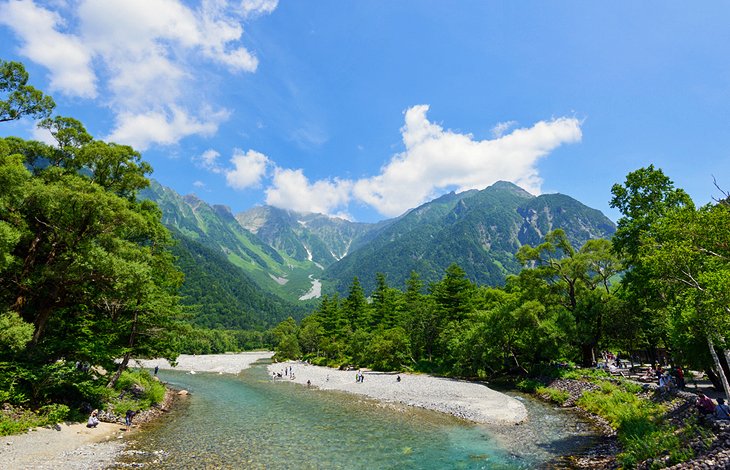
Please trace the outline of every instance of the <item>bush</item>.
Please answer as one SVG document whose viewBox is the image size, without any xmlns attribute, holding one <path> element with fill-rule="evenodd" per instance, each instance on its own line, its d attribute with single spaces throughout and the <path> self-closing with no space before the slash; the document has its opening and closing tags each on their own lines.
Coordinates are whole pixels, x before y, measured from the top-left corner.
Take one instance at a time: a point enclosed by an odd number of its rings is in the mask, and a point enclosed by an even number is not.
<svg viewBox="0 0 730 470">
<path fill-rule="evenodd" d="M 67 405 L 51 404 L 41 408 L 36 412 L 21 408 L 16 408 L 9 406 L 2 410 L 0 414 L 0 436 L 22 433 L 32 428 L 43 426 L 52 425 L 65 420 L 69 414 L 69 409 Z"/>
<path fill-rule="evenodd" d="M 535 392 L 540 395 L 546 397 L 551 401 L 560 405 L 562 405 L 570 398 L 570 394 L 568 392 L 549 387 L 540 387 L 542 386 L 536 388 Z"/>
<path fill-rule="evenodd" d="M 594 381 L 601 380 L 611 377 L 609 373 L 602 369 L 559 369 L 558 378 L 566 379 Z"/>
<path fill-rule="evenodd" d="M 111 400 L 110 408 L 116 414 L 124 414 L 128 410 L 147 409 L 156 404 L 161 403 L 164 399 L 166 390 L 163 384 L 156 380 L 146 369 L 139 369 L 135 370 L 125 370 L 121 375 L 115 386 L 115 391 L 120 392 L 118 398 Z"/>
<path fill-rule="evenodd" d="M 521 391 L 528 393 L 534 393 L 538 388 L 542 387 L 542 383 L 536 380 L 532 379 L 522 379 L 515 384 L 517 388 Z"/>
</svg>

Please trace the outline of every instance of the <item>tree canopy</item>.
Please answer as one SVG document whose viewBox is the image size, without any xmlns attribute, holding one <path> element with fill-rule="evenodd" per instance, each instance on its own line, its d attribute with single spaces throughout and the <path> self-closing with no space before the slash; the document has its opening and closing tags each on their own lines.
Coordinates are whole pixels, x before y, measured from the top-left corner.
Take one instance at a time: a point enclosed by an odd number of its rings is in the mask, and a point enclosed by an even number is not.
<svg viewBox="0 0 730 470">
<path fill-rule="evenodd" d="M 146 176 L 152 169 L 131 147 L 95 140 L 77 119 L 49 115 L 54 106 L 52 99 L 26 84 L 29 77 L 20 63 L 0 62 L 0 122 L 23 117 L 42 119 L 38 125 L 49 130 L 56 140 L 55 145 L 9 137 L 0 140 L 0 336 L 0 389 L 22 390 L 14 395 L 17 401 L 41 402 L 50 397 L 59 398 L 71 389 L 76 390 L 93 380 L 91 369 L 78 364 L 97 366 L 117 374 L 107 374 L 105 381 L 113 384 L 132 356 L 175 358 L 174 339 L 181 311 L 177 292 L 183 279 L 169 251 L 172 238 L 161 222 L 161 212 L 152 202 L 136 200 L 136 192 L 149 184 Z M 44 382 L 38 379 L 54 373 L 55 379 Z M 50 383 L 50 391 L 37 383 Z M 76 393 L 67 393 L 67 398 L 80 396 Z M 67 370 L 59 376 L 59 368 Z"/>
</svg>

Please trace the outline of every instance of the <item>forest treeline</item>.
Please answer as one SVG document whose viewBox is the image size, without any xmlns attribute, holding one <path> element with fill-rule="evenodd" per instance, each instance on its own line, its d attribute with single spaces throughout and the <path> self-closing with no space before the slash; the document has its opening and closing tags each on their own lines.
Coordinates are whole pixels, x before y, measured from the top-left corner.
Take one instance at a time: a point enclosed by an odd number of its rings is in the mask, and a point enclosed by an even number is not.
<svg viewBox="0 0 730 470">
<path fill-rule="evenodd" d="M 354 278 L 346 297 L 325 296 L 310 315 L 298 324 L 291 318 L 274 328 L 277 358 L 304 358 L 318 365 L 368 367 L 379 370 L 415 370 L 470 377 L 493 377 L 497 375 L 538 373 L 546 365 L 567 362 L 589 366 L 601 359 L 601 351 L 609 350 L 654 361 L 659 360 L 658 354 L 686 367 L 705 371 L 718 387 L 726 384 L 730 314 L 730 210 L 727 195 L 700 208 L 660 170 L 651 166 L 629 173 L 623 183 L 613 185 L 610 205 L 622 213 L 616 233 L 612 240 L 594 239 L 579 247 L 572 246 L 562 230 L 551 231 L 538 246 L 523 245 L 516 256 L 524 267 L 518 275 L 509 276 L 504 287 L 491 287 L 473 284 L 457 264 L 448 268 L 440 281 L 424 286 L 414 271 L 402 290 L 389 286 L 385 274 L 376 275 L 376 288 L 367 297 L 358 278 Z"/>
</svg>

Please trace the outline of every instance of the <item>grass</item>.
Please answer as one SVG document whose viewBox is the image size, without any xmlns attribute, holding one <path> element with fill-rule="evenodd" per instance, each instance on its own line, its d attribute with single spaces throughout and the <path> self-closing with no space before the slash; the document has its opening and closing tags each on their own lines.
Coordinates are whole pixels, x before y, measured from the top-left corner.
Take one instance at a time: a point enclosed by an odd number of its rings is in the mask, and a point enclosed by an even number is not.
<svg viewBox="0 0 730 470">
<path fill-rule="evenodd" d="M 518 390 L 528 393 L 536 393 L 537 389 L 543 386 L 541 382 L 537 380 L 527 378 L 519 381 L 515 384 Z"/>
<path fill-rule="evenodd" d="M 549 400 L 562 406 L 570 397 L 569 393 L 564 391 L 549 387 L 543 387 L 541 386 L 536 388 L 535 393 L 542 396 L 547 397 Z"/>
<path fill-rule="evenodd" d="M 693 457 L 693 452 L 688 443 L 698 436 L 704 436 L 709 432 L 695 423 L 690 423 L 681 428 L 675 427 L 664 419 L 667 409 L 663 406 L 639 395 L 644 391 L 643 385 L 635 383 L 621 377 L 614 377 L 605 370 L 552 366 L 539 372 L 539 376 L 560 379 L 575 380 L 597 384 L 600 389 L 593 391 L 585 391 L 576 403 L 580 407 L 607 420 L 615 430 L 623 451 L 616 457 L 622 468 L 635 468 L 641 463 L 651 458 L 657 459 L 650 468 L 657 468 L 686 461 Z M 523 379 L 516 384 L 517 388 L 523 391 L 540 395 L 554 402 L 562 405 L 569 397 L 568 393 L 549 387 L 534 379 Z"/>
</svg>

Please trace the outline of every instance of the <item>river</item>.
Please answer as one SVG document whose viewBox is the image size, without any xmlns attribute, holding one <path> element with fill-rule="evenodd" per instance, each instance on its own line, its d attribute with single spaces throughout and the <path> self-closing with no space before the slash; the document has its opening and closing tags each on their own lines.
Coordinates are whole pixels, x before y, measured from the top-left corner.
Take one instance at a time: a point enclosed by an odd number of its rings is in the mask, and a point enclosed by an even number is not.
<svg viewBox="0 0 730 470">
<path fill-rule="evenodd" d="M 151 468 L 376 469 L 525 469 L 543 466 L 557 456 L 572 453 L 595 442 L 597 435 L 591 425 L 565 410 L 561 410 L 524 396 L 509 393 L 524 402 L 528 409 L 529 420 L 521 425 L 499 426 L 477 425 L 440 413 L 383 403 L 345 393 L 318 390 L 291 383 L 272 382 L 261 362 L 238 375 L 198 374 L 160 370 L 159 377 L 175 387 L 188 390 L 190 395 L 158 421 L 134 434 L 119 467 L 142 466 Z"/>
</svg>

